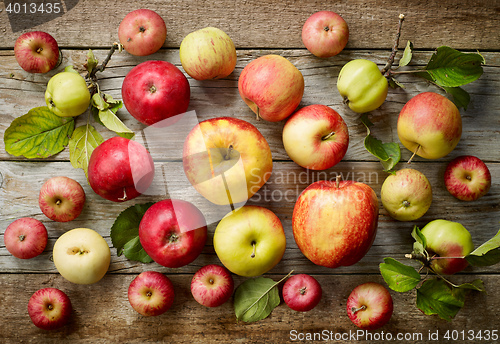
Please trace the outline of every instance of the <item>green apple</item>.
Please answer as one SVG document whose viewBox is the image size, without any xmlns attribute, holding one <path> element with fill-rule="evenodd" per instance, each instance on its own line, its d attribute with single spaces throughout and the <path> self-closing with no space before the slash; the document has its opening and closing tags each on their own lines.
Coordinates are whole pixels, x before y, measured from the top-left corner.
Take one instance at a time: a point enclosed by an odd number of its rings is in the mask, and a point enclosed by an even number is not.
<svg viewBox="0 0 500 344">
<path fill-rule="evenodd" d="M 244 206 L 227 214 L 219 223 L 216 228 L 213 239 L 214 249 L 219 259 L 226 268 L 235 274 L 246 277 L 252 277 L 260 275 L 270 270 L 282 259 L 286 246 L 286 240 L 284 231 L 281 223 L 278 217 L 271 211 L 265 208 L 258 206 Z"/>
<path fill-rule="evenodd" d="M 429 222 L 420 232 L 425 236 L 427 244 L 426 249 L 430 255 L 430 266 L 433 271 L 440 274 L 451 275 L 461 271 L 467 267 L 468 263 L 463 257 L 467 255 L 474 250 L 474 245 L 470 234 L 464 226 L 459 223 L 440 219 Z"/>
<path fill-rule="evenodd" d="M 381 200 L 384 207 L 388 212 L 390 216 L 399 221 L 412 221 L 417 219 L 424 215 L 430 207 L 432 200 L 432 189 L 428 180 L 424 174 L 418 170 L 406 168 L 398 171 L 394 174 L 389 175 L 385 180 L 381 189 Z"/>
<path fill-rule="evenodd" d="M 75 117 L 85 112 L 90 104 L 90 93 L 84 78 L 74 71 L 66 70 L 55 75 L 49 80 L 45 94 L 45 101 L 50 110 L 60 117 Z"/>
</svg>

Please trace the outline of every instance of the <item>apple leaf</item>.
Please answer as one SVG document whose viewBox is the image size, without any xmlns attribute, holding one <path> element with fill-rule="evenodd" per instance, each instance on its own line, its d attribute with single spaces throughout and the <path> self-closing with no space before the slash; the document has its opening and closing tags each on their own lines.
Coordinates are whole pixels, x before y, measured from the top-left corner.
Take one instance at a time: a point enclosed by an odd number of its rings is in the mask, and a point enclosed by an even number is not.
<svg viewBox="0 0 500 344">
<path fill-rule="evenodd" d="M 410 62 L 412 58 L 413 48 L 413 43 L 409 41 L 407 41 L 407 44 L 403 53 L 403 55 L 402 57 L 399 61 L 399 65 L 400 67 L 407 66 Z"/>
<path fill-rule="evenodd" d="M 93 113 L 96 120 L 98 122 L 110 130 L 114 131 L 120 136 L 131 139 L 135 136 L 134 132 L 127 127 L 116 115 L 116 113 L 123 105 L 121 101 L 114 100 L 111 96 L 98 92 L 93 95 L 91 104 Z"/>
<path fill-rule="evenodd" d="M 16 156 L 23 156 L 27 158 L 46 158 L 62 151 L 68 143 L 70 137 L 74 130 L 75 122 L 73 117 L 60 117 L 53 113 L 47 106 L 33 108 L 26 114 L 13 120 L 11 124 L 5 131 L 4 136 L 5 150 L 10 154 Z"/>
<path fill-rule="evenodd" d="M 437 314 L 442 319 L 450 322 L 464 305 L 465 295 L 466 289 L 460 288 L 455 288 L 450 286 L 443 280 L 439 278 L 433 278 L 435 279 L 426 280 L 421 287 L 417 289 L 417 294 L 416 303 L 418 308 L 427 315 L 432 315 Z"/>
<path fill-rule="evenodd" d="M 383 143 L 379 140 L 372 136 L 369 127 L 373 125 L 369 120 L 367 114 L 363 114 L 361 118 L 362 123 L 366 126 L 367 130 L 367 135 L 364 141 L 364 145 L 368 152 L 369 152 L 380 160 L 385 171 L 391 173 L 395 173 L 394 168 L 397 164 L 401 157 L 401 153 L 400 148 L 398 143 L 393 142 L 387 143 Z"/>
<path fill-rule="evenodd" d="M 425 254 L 426 244 L 426 240 L 425 236 L 421 233 L 420 229 L 416 226 L 414 226 L 414 228 L 411 234 L 412 236 L 415 240 L 415 242 L 413 246 L 413 253 L 418 254 Z"/>
<path fill-rule="evenodd" d="M 484 283 L 481 279 L 477 279 L 469 283 L 466 283 L 458 285 L 454 285 L 455 288 L 464 289 L 473 290 L 481 292 L 485 292 Z"/>
<path fill-rule="evenodd" d="M 384 263 L 381 263 L 379 266 L 381 274 L 385 281 L 392 290 L 399 292 L 406 292 L 411 290 L 417 286 L 421 279 L 420 273 L 416 271 L 413 267 L 405 265 L 394 259 L 389 257 L 384 258 Z"/>
<path fill-rule="evenodd" d="M 90 48 L 87 54 L 87 55 L 87 57 L 86 68 L 89 74 L 90 73 L 91 73 L 94 68 L 97 67 L 98 63 L 98 60 L 96 59 L 94 54 L 92 50 Z"/>
<path fill-rule="evenodd" d="M 480 267 L 494 265 L 500 262 L 500 231 L 498 231 L 496 235 L 491 239 L 484 243 L 464 258 L 472 265 Z"/>
<path fill-rule="evenodd" d="M 104 141 L 104 140 L 100 133 L 91 125 L 87 123 L 88 124 L 77 127 L 74 131 L 69 142 L 70 161 L 73 167 L 83 169 L 87 178 L 88 178 L 88 163 L 93 150 Z"/>
<path fill-rule="evenodd" d="M 124 254 L 127 259 L 144 263 L 149 263 L 153 261 L 141 246 L 139 239 L 139 224 L 144 214 L 150 206 L 154 204 L 152 201 L 144 204 L 137 204 L 130 207 L 121 212 L 113 224 L 110 233 L 112 244 L 117 250 L 117 256 Z"/>
<path fill-rule="evenodd" d="M 470 102 L 470 97 L 469 93 L 460 87 L 443 87 L 443 88 L 447 93 L 452 95 L 453 99 L 453 101 L 458 108 L 464 108 L 464 110 L 467 110 L 468 105 Z"/>
</svg>

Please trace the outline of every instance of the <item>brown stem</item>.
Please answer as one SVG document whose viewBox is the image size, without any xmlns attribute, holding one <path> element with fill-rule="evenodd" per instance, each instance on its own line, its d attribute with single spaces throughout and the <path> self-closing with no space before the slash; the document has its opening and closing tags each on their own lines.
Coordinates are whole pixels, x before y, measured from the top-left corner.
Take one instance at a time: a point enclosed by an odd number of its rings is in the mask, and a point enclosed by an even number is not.
<svg viewBox="0 0 500 344">
<path fill-rule="evenodd" d="M 256 254 L 256 245 L 255 241 L 252 242 L 253 250 L 251 256 L 251 258 L 255 258 Z"/>
<path fill-rule="evenodd" d="M 321 139 L 324 141 L 328 140 L 328 139 L 334 135 L 335 135 L 335 132 L 333 131 L 328 134 L 322 137 Z"/>
<path fill-rule="evenodd" d="M 123 47 L 120 43 L 119 43 L 114 42 L 107 56 L 103 62 L 99 65 L 94 68 L 93 69 L 88 76 L 90 79 L 94 79 L 97 72 L 103 72 L 105 69 L 113 54 L 116 50 L 122 51 Z"/>
<path fill-rule="evenodd" d="M 341 177 L 342 179 L 341 175 L 337 175 L 336 178 L 336 188 L 339 188 Z"/>
<path fill-rule="evenodd" d="M 381 72 L 384 76 L 390 69 L 391 68 L 398 50 L 399 42 L 402 26 L 405 16 L 404 14 L 400 14 L 399 17 L 398 28 L 395 41 L 392 50 L 391 54 L 386 64 L 382 70 L 381 71 Z"/>
<path fill-rule="evenodd" d="M 224 160 L 229 160 L 231 155 L 232 149 L 233 151 L 233 147 L 234 146 L 230 145 L 229 146 L 226 153 L 224 157 Z"/>
<path fill-rule="evenodd" d="M 411 164 L 411 163 L 413 159 L 417 153 L 421 146 L 419 144 L 416 149 L 413 153 L 409 160 L 408 160 L 407 164 Z"/>
<path fill-rule="evenodd" d="M 126 201 L 128 198 L 126 193 L 126 189 L 124 187 L 123 190 L 123 195 L 124 193 L 123 197 L 119 198 L 117 199 L 121 201 Z"/>
<path fill-rule="evenodd" d="M 362 307 L 357 308 L 353 307 L 351 308 L 351 312 L 354 314 L 358 312 L 359 311 L 365 310 L 367 307 L 364 305 L 360 306 Z"/>
</svg>

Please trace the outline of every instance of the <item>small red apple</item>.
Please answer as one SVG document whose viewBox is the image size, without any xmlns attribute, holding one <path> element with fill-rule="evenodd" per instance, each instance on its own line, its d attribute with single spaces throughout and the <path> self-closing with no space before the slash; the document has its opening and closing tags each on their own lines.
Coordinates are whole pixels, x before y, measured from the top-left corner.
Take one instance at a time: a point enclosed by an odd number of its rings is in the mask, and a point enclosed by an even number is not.
<svg viewBox="0 0 500 344">
<path fill-rule="evenodd" d="M 172 283 L 168 277 L 161 273 L 154 271 L 146 271 L 139 274 L 130 284 L 128 290 L 128 298 L 132 308 L 142 315 L 147 316 L 158 316 L 170 309 L 174 301 L 174 288 Z"/>
<path fill-rule="evenodd" d="M 86 200 L 84 189 L 76 180 L 63 176 L 49 178 L 43 185 L 39 194 L 39 204 L 40 208 L 45 215 L 52 220 L 60 222 L 66 222 L 76 219 L 81 213 Z"/>
<path fill-rule="evenodd" d="M 320 11 L 311 15 L 304 24 L 302 30 L 302 40 L 307 49 L 315 56 L 325 58 L 334 56 L 341 52 L 345 47 L 348 41 L 349 35 L 348 25 L 342 17 L 336 13 L 331 11 Z"/>
<path fill-rule="evenodd" d="M 72 311 L 72 305 L 68 296 L 61 290 L 54 288 L 44 288 L 35 292 L 28 301 L 28 313 L 34 325 L 45 330 L 52 330 L 57 329 L 65 325 L 70 319 Z"/>
<path fill-rule="evenodd" d="M 21 259 L 28 259 L 36 257 L 44 251 L 46 247 L 48 239 L 48 234 L 45 226 L 38 220 L 28 217 L 24 217 L 16 220 L 7 227 L 4 234 L 4 241 L 6 249 L 14 256 Z"/>
<path fill-rule="evenodd" d="M 194 298 L 199 304 L 209 307 L 217 307 L 229 300 L 233 292 L 234 286 L 234 281 L 229 271 L 225 267 L 215 264 L 210 264 L 201 268 L 195 273 L 191 282 L 191 291 Z"/>
<path fill-rule="evenodd" d="M 364 330 L 375 330 L 385 325 L 391 318 L 393 311 L 393 301 L 389 292 L 385 287 L 378 283 L 373 282 L 369 282 L 357 286 L 350 294 L 347 301 L 347 313 L 350 319 L 355 325 Z"/>
<path fill-rule="evenodd" d="M 286 304 L 292 309 L 296 311 L 306 312 L 311 310 L 319 304 L 322 296 L 322 288 L 318 281 L 312 276 L 305 274 L 299 274 L 291 277 L 283 284 L 283 297 Z"/>
<path fill-rule="evenodd" d="M 473 201 L 485 195 L 489 190 L 491 186 L 491 175 L 489 170 L 485 163 L 480 159 L 474 156 L 467 155 L 465 156 L 460 156 L 454 159 L 447 165 L 444 176 L 444 180 L 446 188 L 453 196 L 460 200 L 467 201 Z"/>
<path fill-rule="evenodd" d="M 60 62 L 62 57 L 56 40 L 48 33 L 40 31 L 31 31 L 23 34 L 19 36 L 15 43 L 14 50 L 15 57 L 20 66 L 27 72 L 36 73 L 46 73 L 55 68 Z"/>
<path fill-rule="evenodd" d="M 164 21 L 160 15 L 153 11 L 148 9 L 137 9 L 127 14 L 120 23 L 118 30 L 118 35 L 120 42 L 126 51 L 133 55 L 140 56 L 144 56 L 152 54 L 158 51 L 164 44 L 167 34 L 167 29 Z"/>
</svg>

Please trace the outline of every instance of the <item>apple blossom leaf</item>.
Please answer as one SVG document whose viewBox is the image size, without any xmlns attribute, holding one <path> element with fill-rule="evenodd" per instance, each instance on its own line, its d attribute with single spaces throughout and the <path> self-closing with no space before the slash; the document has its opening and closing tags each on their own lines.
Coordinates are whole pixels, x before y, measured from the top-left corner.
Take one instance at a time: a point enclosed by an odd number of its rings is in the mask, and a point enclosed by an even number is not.
<svg viewBox="0 0 500 344">
<path fill-rule="evenodd" d="M 130 139 L 134 137 L 135 133 L 126 126 L 118 117 L 116 113 L 124 104 L 120 101 L 115 100 L 110 96 L 99 92 L 93 95 L 91 104 L 92 108 L 92 111 L 97 122 L 101 124 L 110 130 L 116 132 L 120 136 Z"/>
<path fill-rule="evenodd" d="M 246 322 L 254 322 L 264 319 L 270 315 L 273 309 L 280 304 L 280 298 L 277 286 L 279 283 L 269 278 L 261 277 L 253 279 L 248 279 L 238 286 L 235 292 L 234 299 L 234 306 L 237 319 Z"/>
<path fill-rule="evenodd" d="M 104 140 L 100 133 L 91 125 L 87 123 L 88 124 L 77 127 L 74 131 L 69 142 L 69 147 L 70 161 L 73 167 L 83 169 L 87 178 L 88 178 L 88 165 L 91 154 L 96 147 L 104 141 Z"/>
<path fill-rule="evenodd" d="M 477 267 L 485 266 L 489 266 L 494 265 L 500 262 L 500 231 L 498 231 L 496 235 L 491 239 L 487 241 L 480 246 L 464 258 L 473 266 L 479 266 Z"/>
<path fill-rule="evenodd" d="M 150 202 L 143 204 L 136 204 L 126 209 L 119 214 L 111 228 L 110 234 L 113 247 L 115 247 L 117 251 L 117 256 L 125 255 L 127 259 L 144 263 L 149 263 L 153 261 L 144 250 L 139 240 L 139 224 L 144 214 L 154 202 Z"/>
<path fill-rule="evenodd" d="M 421 287 L 417 288 L 417 292 L 416 303 L 418 308 L 427 315 L 437 315 L 442 319 L 450 322 L 464 305 L 466 289 L 452 287 L 443 280 L 439 278 L 425 280 Z"/>
<path fill-rule="evenodd" d="M 94 68 L 97 67 L 98 63 L 98 60 L 96 59 L 94 54 L 92 50 L 90 48 L 87 54 L 87 55 L 87 57 L 86 68 L 89 74 L 90 73 L 91 73 Z"/>
<path fill-rule="evenodd" d="M 389 257 L 384 258 L 384 262 L 379 265 L 380 272 L 385 281 L 392 290 L 399 292 L 406 292 L 411 290 L 417 286 L 421 279 L 420 273 L 410 266 L 403 264 L 396 260 Z"/>
<path fill-rule="evenodd" d="M 60 117 L 53 113 L 47 106 L 30 109 L 28 113 L 13 120 L 11 124 L 4 132 L 4 138 L 5 150 L 10 154 L 16 156 L 23 156 L 29 159 L 34 158 L 46 158 L 62 151 L 67 145 L 75 127 L 75 121 L 73 117 Z"/>
<path fill-rule="evenodd" d="M 418 254 L 424 254 L 425 250 L 427 246 L 426 244 L 426 240 L 425 236 L 421 233 L 420 229 L 416 226 L 414 226 L 414 228 L 411 234 L 412 236 L 415 240 L 413 247 L 413 253 Z"/>
<path fill-rule="evenodd" d="M 481 279 L 477 279 L 469 283 L 465 283 L 458 285 L 454 285 L 455 288 L 465 289 L 469 290 L 473 290 L 481 292 L 485 292 L 484 282 Z"/>
<path fill-rule="evenodd" d="M 413 43 L 409 41 L 407 41 L 407 44 L 403 53 L 403 55 L 401 59 L 399 61 L 399 67 L 407 66 L 410 62 L 412 58 L 413 48 Z"/>
</svg>

